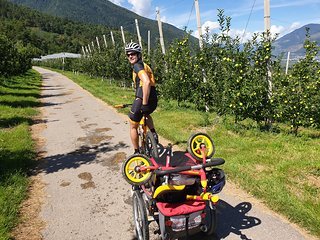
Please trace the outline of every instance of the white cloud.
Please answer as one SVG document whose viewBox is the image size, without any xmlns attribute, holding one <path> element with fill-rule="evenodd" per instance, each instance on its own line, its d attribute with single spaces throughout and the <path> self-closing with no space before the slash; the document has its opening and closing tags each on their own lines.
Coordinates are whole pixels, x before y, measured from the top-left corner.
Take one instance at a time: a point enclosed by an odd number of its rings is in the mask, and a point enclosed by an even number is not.
<svg viewBox="0 0 320 240">
<path fill-rule="evenodd" d="M 278 38 L 279 38 L 299 28 L 303 26 L 302 25 L 300 22 L 296 22 L 292 23 L 289 27 L 278 26 L 274 25 L 271 26 L 270 31 L 272 34 L 273 35 L 278 34 Z"/>
<path fill-rule="evenodd" d="M 166 16 L 161 16 L 160 18 L 161 22 L 163 22 L 167 23 L 167 19 Z"/>
<path fill-rule="evenodd" d="M 132 11 L 142 16 L 147 17 L 152 13 L 151 4 L 151 0 L 128 0 L 128 3 L 132 5 Z"/>
<path fill-rule="evenodd" d="M 208 29 L 208 33 L 211 34 L 214 30 L 219 28 L 219 24 L 218 22 L 206 21 L 201 27 L 202 34 L 204 35 L 206 33 L 206 29 Z M 199 31 L 197 30 L 193 32 L 192 35 L 198 38 L 199 38 Z"/>
<path fill-rule="evenodd" d="M 251 40 L 254 33 L 246 31 L 243 29 L 230 29 L 229 36 L 231 36 L 233 38 L 239 37 L 241 42 L 243 43 L 249 41 L 247 40 Z"/>
<path fill-rule="evenodd" d="M 272 36 L 275 36 L 276 34 L 280 35 L 281 33 L 285 31 L 285 27 L 281 26 L 273 25 L 270 27 L 270 32 Z"/>
<path fill-rule="evenodd" d="M 206 21 L 202 26 L 202 33 L 206 33 L 205 32 L 207 28 L 209 30 L 209 34 L 210 33 L 214 30 L 219 28 L 219 24 L 218 22 Z"/>
</svg>

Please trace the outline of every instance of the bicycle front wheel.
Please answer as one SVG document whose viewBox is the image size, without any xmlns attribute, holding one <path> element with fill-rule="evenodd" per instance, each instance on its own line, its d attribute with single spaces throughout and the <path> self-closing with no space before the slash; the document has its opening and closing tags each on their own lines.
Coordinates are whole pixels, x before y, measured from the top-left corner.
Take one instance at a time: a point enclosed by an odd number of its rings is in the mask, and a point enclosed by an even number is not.
<svg viewBox="0 0 320 240">
<path fill-rule="evenodd" d="M 192 135 L 191 135 L 189 139 L 188 140 L 188 145 L 187 149 L 188 151 L 196 160 L 201 161 L 202 161 L 202 154 L 201 149 L 202 145 L 205 145 L 206 149 L 206 158 L 210 158 L 214 155 L 215 151 L 215 148 L 213 140 L 206 134 L 204 133 L 197 133 Z"/>
<path fill-rule="evenodd" d="M 152 172 L 148 169 L 143 171 L 142 172 L 141 167 L 147 167 L 151 166 L 151 162 L 150 161 L 145 155 L 139 154 L 134 154 L 124 161 L 122 165 L 122 174 L 127 182 L 133 185 L 137 185 L 139 186 L 149 181 L 152 175 Z"/>
</svg>

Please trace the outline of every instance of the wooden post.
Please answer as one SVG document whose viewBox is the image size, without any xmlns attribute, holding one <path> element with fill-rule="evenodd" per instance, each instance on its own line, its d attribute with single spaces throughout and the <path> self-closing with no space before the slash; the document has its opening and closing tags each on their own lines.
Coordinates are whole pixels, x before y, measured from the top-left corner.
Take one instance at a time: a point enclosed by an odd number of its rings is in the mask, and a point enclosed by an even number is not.
<svg viewBox="0 0 320 240">
<path fill-rule="evenodd" d="M 196 18 L 197 16 L 197 25 L 199 37 L 199 46 L 201 50 L 203 48 L 202 35 L 202 31 L 201 24 L 200 15 L 199 4 L 198 0 L 195 0 Z"/>
<path fill-rule="evenodd" d="M 270 31 L 270 0 L 264 0 L 264 20 L 265 32 Z"/>
<path fill-rule="evenodd" d="M 289 66 L 290 56 L 290 52 L 289 50 L 287 57 L 286 68 L 285 73 L 287 76 Z"/>
<path fill-rule="evenodd" d="M 138 21 L 136 18 L 135 21 L 137 32 L 139 44 L 142 49 L 141 35 L 140 34 L 139 28 Z"/>
<path fill-rule="evenodd" d="M 83 45 L 82 47 L 82 51 L 84 58 L 86 55 L 85 50 Z"/>
<path fill-rule="evenodd" d="M 264 0 L 264 18 L 265 34 L 267 34 L 268 41 L 269 41 L 271 45 L 270 26 L 270 0 Z M 269 56 L 269 58 L 266 64 L 267 64 L 267 73 L 268 91 L 268 95 L 269 99 L 271 98 L 272 94 L 272 81 L 271 76 L 272 78 L 271 71 L 271 65 L 270 67 L 271 56 Z"/>
<path fill-rule="evenodd" d="M 111 30 L 110 35 L 111 33 L 111 38 L 113 45 L 114 47 L 115 45 L 115 41 L 113 36 L 113 32 Z"/>
<path fill-rule="evenodd" d="M 108 46 L 107 45 L 106 36 L 104 34 L 103 37 L 106 50 Z"/>
<path fill-rule="evenodd" d="M 163 55 L 164 53 L 165 55 L 165 50 L 164 41 L 162 29 L 162 24 L 160 16 L 160 11 L 158 7 L 156 8 L 157 18 L 159 31 L 160 39 L 160 43 Z"/>
<path fill-rule="evenodd" d="M 89 52 L 92 53 L 92 51 L 90 45 L 91 44 L 88 44 Z"/>
<path fill-rule="evenodd" d="M 150 30 L 148 30 L 148 56 L 150 56 Z"/>
<path fill-rule="evenodd" d="M 64 68 L 65 64 L 65 53 L 63 53 L 62 62 L 62 68 L 63 72 L 64 70 L 65 66 Z"/>
<path fill-rule="evenodd" d="M 123 44 L 126 45 L 125 37 L 122 25 L 121 27 L 121 32 L 122 36 Z"/>
<path fill-rule="evenodd" d="M 100 53 L 100 46 L 99 41 L 97 36 L 96 39 L 96 40 L 99 53 Z"/>
<path fill-rule="evenodd" d="M 91 44 L 92 46 L 92 51 L 94 51 L 94 42 L 92 40 Z"/>
<path fill-rule="evenodd" d="M 197 19 L 197 26 L 199 38 L 199 45 L 201 51 L 203 48 L 202 30 L 201 25 L 200 13 L 199 6 L 199 1 L 197 0 L 195 0 L 196 17 Z M 205 85 L 207 81 L 206 78 L 206 74 L 205 69 L 202 68 L 203 81 Z M 205 109 L 207 113 L 209 110 L 209 108 L 207 102 L 205 104 Z"/>
</svg>

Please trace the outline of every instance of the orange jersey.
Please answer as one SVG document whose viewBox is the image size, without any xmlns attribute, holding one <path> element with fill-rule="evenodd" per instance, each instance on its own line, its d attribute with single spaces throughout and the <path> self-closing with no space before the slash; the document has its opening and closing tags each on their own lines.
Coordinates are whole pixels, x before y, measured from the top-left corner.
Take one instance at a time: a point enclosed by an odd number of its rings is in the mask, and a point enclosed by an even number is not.
<svg viewBox="0 0 320 240">
<path fill-rule="evenodd" d="M 155 79 L 152 70 L 148 65 L 144 63 L 141 60 L 139 61 L 133 65 L 133 75 L 132 75 L 134 83 L 135 83 L 136 97 L 141 98 L 142 100 L 143 96 L 143 89 L 142 91 L 143 82 L 140 78 L 139 76 L 141 76 L 140 74 L 144 72 L 147 74 L 150 80 L 151 89 L 150 90 L 150 94 L 149 98 L 156 98 Z"/>
</svg>

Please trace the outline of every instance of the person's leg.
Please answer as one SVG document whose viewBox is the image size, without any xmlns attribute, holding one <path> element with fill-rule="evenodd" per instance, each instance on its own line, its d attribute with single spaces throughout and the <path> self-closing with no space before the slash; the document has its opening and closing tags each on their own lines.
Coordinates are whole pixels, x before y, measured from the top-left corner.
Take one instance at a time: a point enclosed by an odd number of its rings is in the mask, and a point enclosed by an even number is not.
<svg viewBox="0 0 320 240">
<path fill-rule="evenodd" d="M 153 129 L 154 129 L 154 125 L 153 120 L 151 116 L 152 115 L 146 115 L 146 123 L 148 127 L 150 130 Z"/>
<path fill-rule="evenodd" d="M 148 103 L 150 110 L 146 116 L 146 123 L 151 132 L 155 132 L 155 128 L 154 125 L 153 120 L 150 114 L 157 108 L 157 99 L 151 100 L 153 99 L 149 99 L 149 105 Z"/>
<path fill-rule="evenodd" d="M 139 124 L 134 122 L 130 121 L 130 135 L 132 144 L 134 148 L 134 153 L 138 153 L 139 149 L 139 142 L 138 133 L 137 129 Z"/>
<path fill-rule="evenodd" d="M 153 119 L 152 119 L 151 115 L 147 115 L 146 118 L 146 123 L 151 132 L 152 132 L 157 144 L 159 143 L 158 136 L 154 127 Z"/>
<path fill-rule="evenodd" d="M 139 151 L 139 140 L 138 133 L 137 128 L 138 130 L 139 123 L 143 115 L 142 114 L 140 108 L 141 110 L 142 100 L 138 98 L 133 102 L 129 115 L 130 121 L 130 136 L 132 144 L 134 148 L 134 153 L 138 153 Z"/>
</svg>

